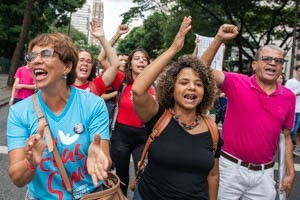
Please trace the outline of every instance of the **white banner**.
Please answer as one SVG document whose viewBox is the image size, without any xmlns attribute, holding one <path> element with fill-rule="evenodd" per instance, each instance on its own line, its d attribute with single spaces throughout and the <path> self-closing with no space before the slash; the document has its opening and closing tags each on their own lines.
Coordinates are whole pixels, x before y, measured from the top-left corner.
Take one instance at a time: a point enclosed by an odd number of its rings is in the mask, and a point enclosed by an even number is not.
<svg viewBox="0 0 300 200">
<path fill-rule="evenodd" d="M 215 56 L 214 60 L 212 62 L 211 67 L 212 67 L 218 70 L 222 71 L 223 60 L 224 58 L 225 48 L 225 44 L 222 44 L 219 49 Z M 199 40 L 198 46 L 198 50 L 197 57 L 199 57 L 200 58 L 203 53 L 208 47 L 210 45 L 214 38 L 210 37 L 201 36 L 196 34 L 196 36 Z"/>
</svg>

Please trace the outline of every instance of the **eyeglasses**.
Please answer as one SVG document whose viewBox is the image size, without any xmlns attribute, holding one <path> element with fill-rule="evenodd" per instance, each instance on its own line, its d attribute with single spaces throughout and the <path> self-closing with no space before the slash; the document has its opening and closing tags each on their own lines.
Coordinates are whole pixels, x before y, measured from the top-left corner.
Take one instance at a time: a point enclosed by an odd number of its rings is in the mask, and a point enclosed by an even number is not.
<svg viewBox="0 0 300 200">
<path fill-rule="evenodd" d="M 51 48 L 47 49 L 45 49 L 39 52 L 40 53 L 34 52 L 28 52 L 25 56 L 25 60 L 29 63 L 33 61 L 35 59 L 40 55 L 43 59 L 48 59 L 52 57 L 53 57 L 54 53 L 57 53 L 60 57 L 60 54 L 58 52 Z"/>
<path fill-rule="evenodd" d="M 276 57 L 274 58 L 270 56 L 263 56 L 258 59 L 258 60 L 260 59 L 265 63 L 269 64 L 270 63 L 274 60 L 275 64 L 277 65 L 281 65 L 285 62 L 284 58 L 276 58 Z"/>
</svg>

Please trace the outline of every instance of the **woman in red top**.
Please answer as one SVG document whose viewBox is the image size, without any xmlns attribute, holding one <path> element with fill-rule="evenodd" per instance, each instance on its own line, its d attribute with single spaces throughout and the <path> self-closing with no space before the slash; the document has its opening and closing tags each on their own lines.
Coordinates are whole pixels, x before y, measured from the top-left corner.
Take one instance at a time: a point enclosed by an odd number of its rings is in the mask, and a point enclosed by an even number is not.
<svg viewBox="0 0 300 200">
<path fill-rule="evenodd" d="M 116 168 L 116 172 L 120 179 L 125 185 L 121 185 L 121 188 L 124 195 L 127 195 L 127 191 L 129 180 L 129 164 L 131 153 L 133 157 L 135 170 L 137 170 L 137 164 L 139 160 L 145 143 L 147 138 L 146 132 L 142 122 L 136 114 L 134 110 L 132 95 L 131 89 L 134 81 L 141 72 L 148 66 L 150 62 L 150 58 L 147 52 L 143 49 L 136 49 L 131 52 L 128 58 L 128 61 L 125 67 L 123 80 L 116 78 L 113 84 L 120 92 L 120 86 L 123 85 L 123 91 L 120 97 L 118 109 L 118 113 L 116 117 L 116 121 L 115 128 L 112 133 L 111 140 L 111 150 L 112 158 Z M 154 95 L 154 90 L 150 87 L 149 92 L 150 94 Z"/>
<path fill-rule="evenodd" d="M 107 86 L 110 86 L 115 78 L 118 70 L 118 67 L 120 63 L 116 53 L 105 38 L 104 32 L 103 30 L 103 26 L 92 26 L 91 32 L 93 36 L 99 40 L 103 47 L 105 51 L 110 62 L 110 67 L 101 75 L 93 79 L 96 71 L 95 67 L 92 66 L 94 61 L 92 55 L 89 51 L 81 49 L 78 53 L 79 58 L 76 69 L 76 77 L 75 81 L 73 85 L 76 87 L 90 91 L 99 96 L 103 94 L 106 90 Z M 104 23 L 100 23 L 101 25 Z"/>
</svg>

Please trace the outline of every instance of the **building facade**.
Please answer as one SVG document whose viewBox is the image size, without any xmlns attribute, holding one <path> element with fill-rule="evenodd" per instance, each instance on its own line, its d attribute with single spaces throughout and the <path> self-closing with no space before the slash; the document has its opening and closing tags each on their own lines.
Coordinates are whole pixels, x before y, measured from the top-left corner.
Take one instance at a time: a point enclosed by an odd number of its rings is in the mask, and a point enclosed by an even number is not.
<svg viewBox="0 0 300 200">
<path fill-rule="evenodd" d="M 90 23 L 92 20 L 101 21 L 103 18 L 103 3 L 99 0 L 87 0 L 83 7 L 77 10 L 76 12 L 72 13 L 71 20 L 71 25 L 79 31 L 86 35 L 89 44 L 99 44 L 99 41 L 94 38 L 90 33 L 89 28 L 90 30 Z"/>
</svg>

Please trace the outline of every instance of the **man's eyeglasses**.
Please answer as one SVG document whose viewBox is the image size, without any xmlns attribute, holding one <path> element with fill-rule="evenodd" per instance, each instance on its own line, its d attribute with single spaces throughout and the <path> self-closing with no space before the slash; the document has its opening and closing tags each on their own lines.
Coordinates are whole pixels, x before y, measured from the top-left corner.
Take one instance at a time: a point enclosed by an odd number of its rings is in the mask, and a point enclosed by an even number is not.
<svg viewBox="0 0 300 200">
<path fill-rule="evenodd" d="M 43 59 L 47 59 L 53 57 L 54 53 L 57 53 L 60 57 L 60 54 L 58 52 L 51 48 L 47 49 L 45 49 L 38 53 L 34 52 L 28 52 L 25 56 L 25 60 L 29 63 L 33 61 L 35 59 L 40 55 Z"/>
<path fill-rule="evenodd" d="M 280 64 L 281 65 L 285 62 L 284 58 L 276 58 L 276 57 L 274 58 L 270 56 L 263 56 L 258 59 L 258 60 L 260 59 L 265 63 L 269 64 L 270 63 L 274 60 L 275 64 L 278 65 Z"/>
</svg>

